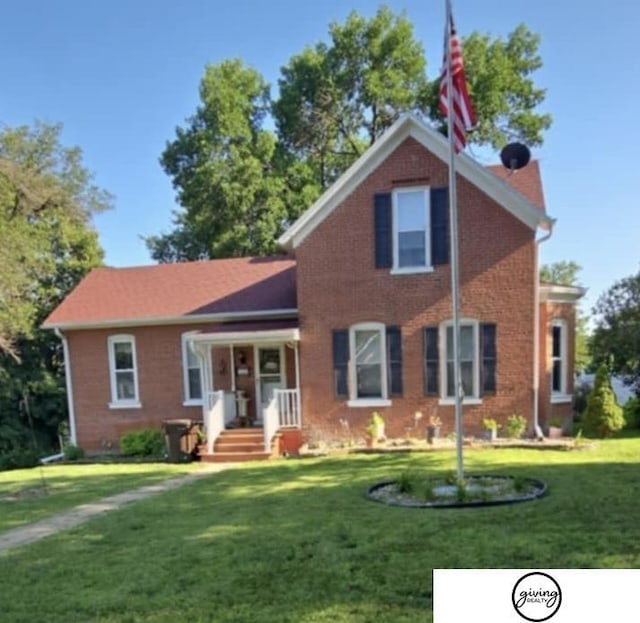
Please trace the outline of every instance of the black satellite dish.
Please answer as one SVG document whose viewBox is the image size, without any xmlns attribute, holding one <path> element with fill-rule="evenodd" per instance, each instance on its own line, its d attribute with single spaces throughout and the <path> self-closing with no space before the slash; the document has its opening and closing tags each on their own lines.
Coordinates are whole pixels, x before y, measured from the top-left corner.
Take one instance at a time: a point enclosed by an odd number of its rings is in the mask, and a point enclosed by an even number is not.
<svg viewBox="0 0 640 623">
<path fill-rule="evenodd" d="M 528 147 L 518 142 L 507 144 L 501 151 L 500 155 L 503 166 L 513 172 L 524 167 L 529 163 L 531 154 Z"/>
</svg>

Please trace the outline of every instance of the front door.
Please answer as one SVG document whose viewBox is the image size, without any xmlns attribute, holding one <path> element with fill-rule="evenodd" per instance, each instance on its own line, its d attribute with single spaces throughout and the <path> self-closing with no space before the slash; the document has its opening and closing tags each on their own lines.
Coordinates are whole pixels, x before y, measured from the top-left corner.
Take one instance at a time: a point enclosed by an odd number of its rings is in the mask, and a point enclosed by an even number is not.
<svg viewBox="0 0 640 623">
<path fill-rule="evenodd" d="M 262 410 L 267 407 L 273 397 L 275 389 L 284 389 L 286 385 L 284 372 L 284 365 L 283 350 L 281 346 L 271 346 L 267 347 L 257 347 L 256 354 L 257 361 L 256 366 L 257 373 L 256 378 L 256 393 L 257 397 L 256 404 L 256 419 L 262 422 Z"/>
</svg>

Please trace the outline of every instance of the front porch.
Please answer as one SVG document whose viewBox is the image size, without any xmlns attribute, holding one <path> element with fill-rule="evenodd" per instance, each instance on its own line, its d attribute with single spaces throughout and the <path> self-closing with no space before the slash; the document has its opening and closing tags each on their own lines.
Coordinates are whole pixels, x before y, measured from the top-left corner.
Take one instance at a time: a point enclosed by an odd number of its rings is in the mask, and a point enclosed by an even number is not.
<svg viewBox="0 0 640 623">
<path fill-rule="evenodd" d="M 208 330 L 195 333 L 188 338 L 189 346 L 200 362 L 203 402 L 203 417 L 206 439 L 206 452 L 201 454 L 203 460 L 220 461 L 265 459 L 278 452 L 277 441 L 284 431 L 295 431 L 301 428 L 299 353 L 299 331 L 296 320 L 255 322 L 217 325 Z"/>
</svg>

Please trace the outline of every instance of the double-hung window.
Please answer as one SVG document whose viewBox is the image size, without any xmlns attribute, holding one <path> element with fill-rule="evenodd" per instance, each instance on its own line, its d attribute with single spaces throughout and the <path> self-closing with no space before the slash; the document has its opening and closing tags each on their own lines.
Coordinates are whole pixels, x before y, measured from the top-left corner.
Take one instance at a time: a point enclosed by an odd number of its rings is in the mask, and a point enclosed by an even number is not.
<svg viewBox="0 0 640 623">
<path fill-rule="evenodd" d="M 108 349 L 110 376 L 111 396 L 110 408 L 133 408 L 140 407 L 136 358 L 135 338 L 131 335 L 116 335 L 108 337 Z"/>
<path fill-rule="evenodd" d="M 479 397 L 478 383 L 479 377 L 478 354 L 478 323 L 460 323 L 460 342 L 459 346 L 460 358 L 460 369 L 463 394 L 465 398 L 475 398 Z M 446 335 L 446 356 L 445 387 L 444 398 L 455 398 L 454 349 L 454 334 L 452 325 L 447 325 L 445 329 Z"/>
<path fill-rule="evenodd" d="M 198 358 L 189 345 L 188 338 L 190 334 L 187 333 L 182 335 L 182 358 L 185 405 L 202 405 L 202 372 L 200 362 Z"/>
<path fill-rule="evenodd" d="M 353 325 L 348 329 L 333 330 L 333 359 L 335 392 L 337 397 L 348 398 L 348 406 L 359 407 L 382 407 L 391 405 L 391 396 L 401 396 L 403 392 L 402 371 L 402 339 L 400 327 L 394 326 L 386 326 L 380 323 L 368 322 Z"/>
<path fill-rule="evenodd" d="M 462 391 L 465 404 L 479 402 L 483 396 L 496 394 L 497 356 L 496 339 L 497 333 L 496 325 L 492 323 L 482 323 L 472 320 L 462 320 L 460 324 L 460 341 L 459 348 Z M 442 404 L 454 403 L 456 394 L 455 377 L 455 354 L 453 340 L 453 322 L 447 321 L 437 326 L 424 328 L 424 391 L 426 396 L 439 396 Z"/>
<path fill-rule="evenodd" d="M 393 194 L 393 216 L 394 234 L 393 238 L 394 256 L 393 270 L 397 272 L 417 272 L 431 268 L 429 210 L 429 193 L 427 188 L 396 190 Z"/>
</svg>

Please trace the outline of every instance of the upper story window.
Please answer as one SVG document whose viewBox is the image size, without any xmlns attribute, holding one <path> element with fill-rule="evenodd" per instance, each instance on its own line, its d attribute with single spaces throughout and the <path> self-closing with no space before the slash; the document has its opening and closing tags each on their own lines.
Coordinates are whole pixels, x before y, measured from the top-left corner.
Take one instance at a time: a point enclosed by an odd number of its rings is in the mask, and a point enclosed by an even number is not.
<svg viewBox="0 0 640 623">
<path fill-rule="evenodd" d="M 449 263 L 448 188 L 411 187 L 398 189 L 387 193 L 377 193 L 374 197 L 374 247 L 375 267 L 391 269 L 391 274 L 409 274 L 433 271 L 433 266 Z"/>
<path fill-rule="evenodd" d="M 553 320 L 551 330 L 551 361 L 552 371 L 551 376 L 552 396 L 561 397 L 567 395 L 567 329 L 565 320 Z"/>
<path fill-rule="evenodd" d="M 431 267 L 430 241 L 429 236 L 430 231 L 429 222 L 429 193 L 427 189 L 409 189 L 394 191 L 393 196 L 393 215 L 394 233 L 393 237 L 394 249 L 394 270 L 400 272 L 424 269 Z"/>
<path fill-rule="evenodd" d="M 189 333 L 185 333 L 182 337 L 182 355 L 183 377 L 185 404 L 202 405 L 202 373 L 200 361 L 191 348 L 188 341 Z"/>
<path fill-rule="evenodd" d="M 108 337 L 108 348 L 111 392 L 110 408 L 135 408 L 140 407 L 138 387 L 138 377 L 136 359 L 135 337 L 131 335 L 116 335 Z"/>
</svg>

